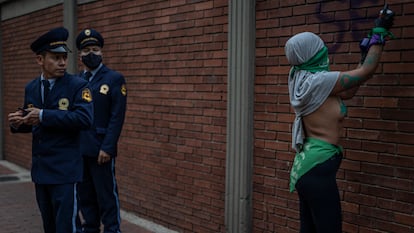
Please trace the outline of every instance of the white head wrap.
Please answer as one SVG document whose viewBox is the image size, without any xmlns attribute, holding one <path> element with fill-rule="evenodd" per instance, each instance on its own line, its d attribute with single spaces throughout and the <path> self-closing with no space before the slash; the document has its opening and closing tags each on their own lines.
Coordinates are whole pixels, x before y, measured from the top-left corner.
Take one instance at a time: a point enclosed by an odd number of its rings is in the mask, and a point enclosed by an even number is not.
<svg viewBox="0 0 414 233">
<path fill-rule="evenodd" d="M 329 96 L 339 76 L 339 72 L 334 72 L 322 71 L 312 73 L 306 70 L 296 70 L 289 78 L 288 82 L 290 102 L 295 111 L 296 116 L 292 126 L 292 147 L 298 152 L 300 152 L 305 137 L 306 137 L 302 121 L 302 117 L 312 113 L 318 109 L 325 101 Z M 290 64 L 294 66 L 303 64 L 308 61 L 314 56 L 323 48 L 325 47 L 324 43 L 316 34 L 309 32 L 303 32 L 292 37 L 286 42 L 285 49 L 286 56 Z"/>
<path fill-rule="evenodd" d="M 322 49 L 325 45 L 321 38 L 313 33 L 309 32 L 303 32 L 298 34 L 297 34 L 289 39 L 286 43 L 285 48 L 285 53 L 289 63 L 293 66 L 299 65 L 304 63 L 311 59 L 314 55 Z"/>
</svg>

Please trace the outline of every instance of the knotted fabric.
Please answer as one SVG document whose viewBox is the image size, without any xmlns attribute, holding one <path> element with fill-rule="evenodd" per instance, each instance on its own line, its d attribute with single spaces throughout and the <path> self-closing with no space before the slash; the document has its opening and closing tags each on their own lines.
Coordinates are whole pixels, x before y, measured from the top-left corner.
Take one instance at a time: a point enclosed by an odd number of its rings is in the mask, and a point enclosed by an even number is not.
<svg viewBox="0 0 414 233">
<path fill-rule="evenodd" d="M 303 32 L 292 37 L 286 42 L 285 49 L 285 53 L 289 63 L 293 66 L 290 71 L 288 83 L 290 102 L 296 114 L 292 127 L 292 146 L 297 152 L 301 151 L 305 136 L 302 117 L 310 114 L 317 110 L 325 101 L 329 96 L 339 76 L 339 72 L 329 72 L 329 68 L 328 51 L 322 40 L 316 35 L 310 32 Z"/>
</svg>

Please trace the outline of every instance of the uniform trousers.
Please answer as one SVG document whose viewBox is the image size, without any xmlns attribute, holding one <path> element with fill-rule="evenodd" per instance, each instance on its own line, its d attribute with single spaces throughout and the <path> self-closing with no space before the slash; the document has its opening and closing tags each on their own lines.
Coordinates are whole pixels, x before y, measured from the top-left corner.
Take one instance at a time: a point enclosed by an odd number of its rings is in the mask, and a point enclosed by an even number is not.
<svg viewBox="0 0 414 233">
<path fill-rule="evenodd" d="M 79 222 L 76 219 L 78 210 L 77 195 L 77 190 L 76 183 L 71 183 L 67 184 L 35 184 L 36 200 L 42 217 L 44 232 L 47 233 L 71 233 L 80 232 Z"/>
<path fill-rule="evenodd" d="M 296 189 L 299 195 L 300 207 L 300 233 L 342 233 L 342 216 L 339 192 L 336 181 L 336 174 L 340 166 L 342 158 L 342 154 L 336 154 L 326 161 L 317 165 L 299 179 L 296 185 Z"/>
<path fill-rule="evenodd" d="M 115 177 L 115 160 L 113 157 L 110 161 L 100 165 L 97 162 L 97 157 L 88 157 L 84 156 L 84 173 L 83 182 L 80 183 L 78 189 L 80 204 L 80 208 L 83 220 L 82 225 L 82 229 L 84 233 L 99 233 L 101 221 L 104 227 L 104 233 L 120 233 L 120 210 L 117 185 Z"/>
</svg>

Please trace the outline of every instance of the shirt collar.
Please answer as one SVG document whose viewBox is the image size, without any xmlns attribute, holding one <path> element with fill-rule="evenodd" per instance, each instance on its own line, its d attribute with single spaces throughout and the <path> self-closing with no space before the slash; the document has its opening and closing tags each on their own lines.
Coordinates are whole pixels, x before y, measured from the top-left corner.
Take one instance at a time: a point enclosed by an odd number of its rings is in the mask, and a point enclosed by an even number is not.
<svg viewBox="0 0 414 233">
<path fill-rule="evenodd" d="M 49 78 L 51 79 L 47 79 L 49 81 L 50 87 L 51 89 L 53 87 L 56 81 L 56 78 Z M 41 81 L 44 80 L 46 80 L 46 78 L 44 76 L 42 72 L 41 77 Z"/>
<path fill-rule="evenodd" d="M 90 78 L 91 81 L 95 75 L 103 65 L 103 63 L 100 63 L 100 64 L 96 69 L 88 71 L 92 73 L 92 76 Z M 84 72 L 87 72 L 85 69 Z"/>
</svg>

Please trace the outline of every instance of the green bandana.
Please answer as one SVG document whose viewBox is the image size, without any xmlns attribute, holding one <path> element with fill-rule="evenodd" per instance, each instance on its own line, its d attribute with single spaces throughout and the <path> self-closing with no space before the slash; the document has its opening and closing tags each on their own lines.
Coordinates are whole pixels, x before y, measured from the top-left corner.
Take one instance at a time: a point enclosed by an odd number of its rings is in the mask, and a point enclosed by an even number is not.
<svg viewBox="0 0 414 233">
<path fill-rule="evenodd" d="M 308 61 L 302 64 L 297 66 L 293 66 L 292 70 L 291 71 L 291 75 L 293 75 L 295 71 L 300 70 L 305 70 L 310 72 L 313 73 L 321 71 L 329 71 L 329 67 L 328 48 L 325 46 Z"/>
<path fill-rule="evenodd" d="M 321 140 L 314 138 L 306 138 L 303 146 L 303 150 L 296 153 L 293 165 L 291 170 L 290 177 L 290 192 L 294 192 L 297 181 L 305 174 L 317 165 L 322 163 L 326 161 L 334 155 L 342 152 L 342 147 L 337 146 Z"/>
</svg>

